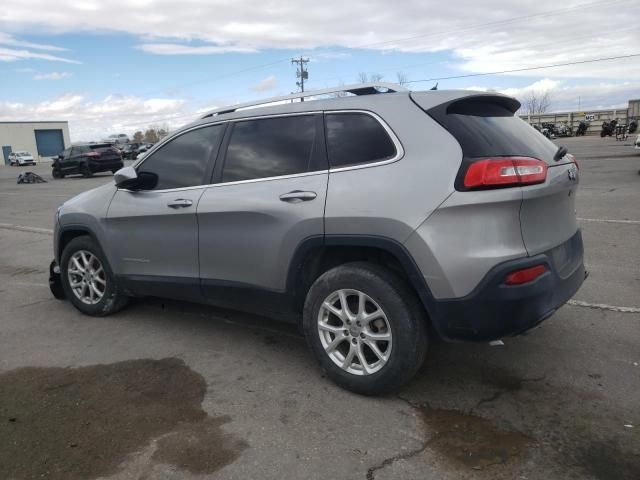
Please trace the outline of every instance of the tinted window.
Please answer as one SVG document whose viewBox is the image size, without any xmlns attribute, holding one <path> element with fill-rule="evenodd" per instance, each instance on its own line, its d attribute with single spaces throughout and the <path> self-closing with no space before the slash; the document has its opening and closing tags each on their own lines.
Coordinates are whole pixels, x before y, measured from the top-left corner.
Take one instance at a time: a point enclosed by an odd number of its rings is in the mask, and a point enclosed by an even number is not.
<svg viewBox="0 0 640 480">
<path fill-rule="evenodd" d="M 235 122 L 227 151 L 222 176 L 222 182 L 237 181 L 301 173 L 313 170 L 312 163 L 316 133 L 316 118 L 311 115 L 291 116 Z"/>
<path fill-rule="evenodd" d="M 524 121 L 514 115 L 514 109 L 518 108 L 520 104 L 514 105 L 507 103 L 510 99 L 475 98 L 471 98 L 434 108 L 428 112 L 453 135 L 459 142 L 466 158 L 497 156 L 528 156 L 551 162 L 556 152 L 558 147 Z"/>
<path fill-rule="evenodd" d="M 165 189 L 178 188 L 201 185 L 205 183 L 205 174 L 211 155 L 216 153 L 224 132 L 225 125 L 213 125 L 188 132 L 170 141 L 146 159 L 139 168 L 140 171 L 155 173 L 158 177 L 158 183 L 154 189 Z"/>
<path fill-rule="evenodd" d="M 339 167 L 384 160 L 394 157 L 396 153 L 395 145 L 382 125 L 373 116 L 363 113 L 334 113 L 325 115 L 327 145 L 330 167 Z"/>
</svg>

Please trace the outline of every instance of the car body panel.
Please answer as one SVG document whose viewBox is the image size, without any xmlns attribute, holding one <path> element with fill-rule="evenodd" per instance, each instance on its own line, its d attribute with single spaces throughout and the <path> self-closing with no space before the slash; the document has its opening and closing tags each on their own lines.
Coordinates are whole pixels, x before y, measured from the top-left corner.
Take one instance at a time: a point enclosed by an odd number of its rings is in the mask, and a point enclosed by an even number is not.
<svg viewBox="0 0 640 480">
<path fill-rule="evenodd" d="M 328 175 L 325 171 L 288 177 L 215 185 L 207 188 L 198 206 L 198 221 L 200 228 L 200 273 L 205 289 L 207 282 L 224 282 L 250 285 L 267 290 L 284 292 L 290 261 L 296 249 L 306 238 L 323 234 L 323 221 Z M 313 200 L 290 203 L 281 200 L 280 196 L 293 191 L 313 192 L 317 195 Z"/>
<path fill-rule="evenodd" d="M 174 277 L 195 279 L 199 278 L 198 253 L 198 225 L 196 214 L 198 202 L 206 188 L 198 188 L 164 192 L 148 191 L 133 192 L 118 188 L 110 204 L 107 217 L 105 221 L 112 258 L 112 269 L 119 275 L 134 275 L 164 277 Z M 174 208 L 170 206 L 174 200 L 191 200 L 192 206 Z"/>
</svg>

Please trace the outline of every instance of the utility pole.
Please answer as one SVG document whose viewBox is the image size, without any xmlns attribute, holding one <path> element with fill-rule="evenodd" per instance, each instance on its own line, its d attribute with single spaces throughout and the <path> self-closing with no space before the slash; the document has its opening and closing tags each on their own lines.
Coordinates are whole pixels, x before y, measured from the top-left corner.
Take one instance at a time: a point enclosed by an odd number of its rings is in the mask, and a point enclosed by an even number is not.
<svg viewBox="0 0 640 480">
<path fill-rule="evenodd" d="M 296 71 L 296 76 L 299 80 L 295 83 L 300 89 L 300 91 L 304 93 L 304 81 L 308 79 L 308 72 L 305 66 L 309 61 L 309 59 L 304 59 L 301 55 L 299 59 L 292 59 L 291 62 L 293 64 L 297 64 Z M 302 97 L 300 101 L 304 101 L 304 97 Z"/>
</svg>

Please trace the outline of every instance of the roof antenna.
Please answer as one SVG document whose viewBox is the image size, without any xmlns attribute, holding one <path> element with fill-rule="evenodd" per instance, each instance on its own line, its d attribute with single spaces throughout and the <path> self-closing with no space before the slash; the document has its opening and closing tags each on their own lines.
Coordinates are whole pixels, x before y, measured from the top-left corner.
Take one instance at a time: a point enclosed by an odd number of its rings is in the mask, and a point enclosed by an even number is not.
<svg viewBox="0 0 640 480">
<path fill-rule="evenodd" d="M 430 90 L 434 91 L 438 89 L 438 82 L 436 82 L 436 83 Z"/>
</svg>

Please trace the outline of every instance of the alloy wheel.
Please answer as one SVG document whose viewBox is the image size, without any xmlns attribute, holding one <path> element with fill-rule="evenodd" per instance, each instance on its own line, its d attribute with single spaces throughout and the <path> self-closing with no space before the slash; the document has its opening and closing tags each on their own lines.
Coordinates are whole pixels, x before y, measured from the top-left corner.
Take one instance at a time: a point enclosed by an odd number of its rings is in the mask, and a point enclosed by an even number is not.
<svg viewBox="0 0 640 480">
<path fill-rule="evenodd" d="M 90 305 L 94 305 L 101 301 L 105 293 L 107 284 L 106 273 L 100 261 L 97 256 L 86 250 L 79 250 L 70 257 L 67 270 L 69 284 L 75 296 L 84 303 Z"/>
<path fill-rule="evenodd" d="M 361 291 L 350 289 L 340 289 L 330 294 L 321 305 L 317 320 L 317 330 L 323 347 L 327 354 L 336 365 L 346 372 L 357 375 L 370 375 L 382 369 L 389 360 L 392 348 L 392 331 L 386 315 L 380 306 L 370 297 Z"/>
</svg>

